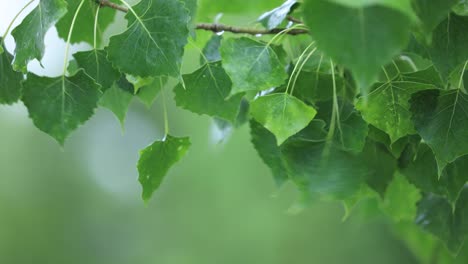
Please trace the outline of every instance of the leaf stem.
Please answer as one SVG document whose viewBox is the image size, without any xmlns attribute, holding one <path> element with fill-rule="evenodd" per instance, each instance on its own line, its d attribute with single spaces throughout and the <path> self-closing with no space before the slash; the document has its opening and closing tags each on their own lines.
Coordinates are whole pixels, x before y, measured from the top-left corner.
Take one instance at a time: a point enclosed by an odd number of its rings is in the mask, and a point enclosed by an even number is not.
<svg viewBox="0 0 468 264">
<path fill-rule="evenodd" d="M 71 38 L 75 24 L 78 14 L 82 7 L 85 1 L 86 0 L 81 0 L 81 1 L 73 17 L 70 27 L 69 33 L 67 39 L 65 51 L 64 63 L 62 77 L 65 77 L 67 70 L 68 60 Z"/>
<path fill-rule="evenodd" d="M 9 24 L 7 28 L 0 41 L 0 46 L 2 46 L 6 37 L 10 31 L 12 26 L 19 16 L 28 6 L 32 4 L 35 0 L 31 0 L 17 13 Z"/>
<path fill-rule="evenodd" d="M 93 41 L 93 45 L 95 51 L 97 48 L 97 30 L 98 20 L 100 8 L 97 8 L 95 18 L 94 24 Z"/>
<path fill-rule="evenodd" d="M 307 56 L 302 62 L 296 73 L 295 77 L 294 75 L 294 80 L 291 87 L 291 91 L 290 94 L 292 95 L 294 91 L 296 83 L 298 79 L 299 75 L 300 75 L 303 68 L 312 55 L 317 51 L 317 47 L 315 47 Z"/>
<path fill-rule="evenodd" d="M 160 78 L 161 92 L 163 104 L 164 125 L 164 140 L 169 133 L 169 127 L 168 114 L 166 100 L 164 88 L 163 86 L 162 79 Z"/>
</svg>

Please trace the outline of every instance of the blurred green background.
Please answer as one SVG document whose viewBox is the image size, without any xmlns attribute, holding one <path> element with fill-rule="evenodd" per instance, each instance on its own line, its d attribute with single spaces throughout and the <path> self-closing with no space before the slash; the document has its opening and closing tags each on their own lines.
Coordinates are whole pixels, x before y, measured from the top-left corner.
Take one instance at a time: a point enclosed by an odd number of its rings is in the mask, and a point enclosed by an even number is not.
<svg viewBox="0 0 468 264">
<path fill-rule="evenodd" d="M 216 138 L 218 132 L 209 118 L 199 116 L 177 108 L 170 102 L 170 123 L 172 133 L 179 136 L 190 135 L 193 145 L 187 156 L 173 168 L 151 201 L 146 206 L 140 198 L 140 187 L 137 181 L 136 163 L 139 149 L 162 137 L 161 102 L 160 97 L 149 111 L 136 99 L 130 107 L 124 133 L 110 112 L 100 108 L 93 118 L 72 135 L 63 149 L 51 138 L 34 127 L 23 105 L 0 106 L 0 263 L 17 264 L 94 263 L 131 264 L 169 264 L 252 263 L 259 264 L 292 263 L 380 263 L 418 263 L 401 241 L 393 236 L 384 217 L 378 215 L 365 220 L 353 216 L 345 222 L 341 220 L 344 213 L 341 204 L 315 202 L 297 214 L 288 213 L 300 196 L 291 184 L 280 189 L 276 187 L 268 169 L 262 162 L 251 145 L 247 126 L 238 129 L 220 144 Z M 261 13 L 281 3 L 281 0 L 246 1 L 240 0 L 202 0 L 197 21 L 211 22 L 218 12 L 224 12 L 222 23 L 234 22 L 238 25 L 251 25 Z M 44 63 L 45 69 L 41 69 L 36 62 L 29 66 L 38 73 L 54 75 L 60 67 L 63 43 L 53 30 L 47 37 L 48 49 Z M 0 18 L 0 32 L 4 32 L 9 21 L 26 1 L 21 0 L 7 6 L 1 3 Z M 195 49 L 189 46 L 183 71 L 188 72 L 197 67 L 198 55 Z M 200 32 L 196 45 L 202 45 L 210 34 Z M 87 45 L 75 45 L 73 50 L 84 49 Z M 10 37 L 6 42 L 11 51 L 13 43 Z"/>
</svg>

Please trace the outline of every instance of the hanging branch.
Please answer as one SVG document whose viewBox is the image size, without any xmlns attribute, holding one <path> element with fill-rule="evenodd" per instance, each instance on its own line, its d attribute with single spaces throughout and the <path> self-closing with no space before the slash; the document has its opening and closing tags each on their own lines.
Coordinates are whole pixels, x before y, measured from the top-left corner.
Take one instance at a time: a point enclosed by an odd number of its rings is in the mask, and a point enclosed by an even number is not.
<svg viewBox="0 0 468 264">
<path fill-rule="evenodd" d="M 215 33 L 222 32 L 229 32 L 237 34 L 263 35 L 267 35 L 276 34 L 283 32 L 289 35 L 295 35 L 308 34 L 309 31 L 305 29 L 297 29 L 287 30 L 283 28 L 277 28 L 269 30 L 263 29 L 243 28 L 221 24 L 215 23 L 200 23 L 195 25 L 195 29 L 200 30 L 211 31 Z M 94 0 L 102 7 L 106 7 L 118 10 L 126 13 L 129 11 L 127 7 L 120 6 L 108 0 Z M 302 24 L 304 23 L 300 20 L 290 16 L 287 17 L 287 19 L 295 23 Z"/>
</svg>

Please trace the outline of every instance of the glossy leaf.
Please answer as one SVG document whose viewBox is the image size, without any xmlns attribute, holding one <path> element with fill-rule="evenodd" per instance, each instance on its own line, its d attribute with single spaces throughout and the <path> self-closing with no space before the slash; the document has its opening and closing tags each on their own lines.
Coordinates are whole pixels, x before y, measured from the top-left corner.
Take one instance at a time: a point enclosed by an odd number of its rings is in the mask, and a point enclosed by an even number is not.
<svg viewBox="0 0 468 264">
<path fill-rule="evenodd" d="M 223 40 L 220 50 L 223 61 L 223 66 L 233 82 L 233 86 L 231 94 L 250 91 L 259 91 L 277 87 L 283 84 L 287 77 L 285 66 L 271 46 L 248 38 L 243 37 L 236 39 L 234 38 Z"/>
<path fill-rule="evenodd" d="M 222 118 L 233 123 L 235 123 L 239 110 L 240 102 L 244 94 L 238 94 L 231 97 L 227 98 L 231 91 L 232 84 L 229 77 L 219 63 L 207 63 L 195 72 L 183 76 L 185 89 L 181 83 L 175 87 L 175 98 L 177 106 L 199 114 L 205 114 L 214 117 Z"/>
<path fill-rule="evenodd" d="M 34 59 L 41 61 L 45 51 L 45 46 L 44 39 L 47 32 L 55 23 L 67 13 L 67 3 L 63 0 L 40 0 L 38 6 L 25 17 L 19 26 L 12 31 L 12 34 L 16 41 L 15 56 L 13 66 L 16 71 L 27 72 L 27 66 L 28 62 Z"/>
<path fill-rule="evenodd" d="M 23 84 L 24 89 L 23 100 L 36 127 L 53 137 L 63 146 L 66 138 L 80 125 L 87 121 L 93 114 L 100 96 L 101 95 L 100 86 L 91 78 L 82 71 L 78 71 L 74 76 L 68 77 L 60 77 L 54 78 L 37 76 L 31 73 L 27 75 L 27 79 Z"/>
<path fill-rule="evenodd" d="M 304 128 L 309 124 L 317 113 L 315 109 L 296 98 L 287 94 L 282 93 L 280 94 L 273 94 L 260 97 L 251 103 L 251 114 L 254 119 L 274 134 L 277 140 L 277 144 L 281 145 L 284 141 Z"/>
<path fill-rule="evenodd" d="M 188 33 L 187 24 L 190 18 L 188 12 L 183 3 L 179 1 L 167 0 L 142 0 L 131 9 L 126 15 L 129 25 L 128 29 L 124 32 L 111 38 L 108 50 L 108 57 L 119 70 L 126 73 L 142 77 L 155 76 L 163 76 L 167 75 L 175 77 L 179 77 L 182 58 L 187 41 Z"/>
<path fill-rule="evenodd" d="M 188 137 L 179 138 L 167 135 L 166 138 L 160 141 L 156 141 L 152 144 L 140 152 L 140 157 L 138 163 L 139 181 L 141 184 L 143 189 L 142 196 L 143 200 L 148 201 L 151 197 L 154 191 L 158 189 L 170 168 L 184 156 L 188 150 L 191 144 Z"/>
<path fill-rule="evenodd" d="M 431 89 L 435 89 L 435 87 L 427 84 L 403 81 L 391 81 L 384 83 L 377 83 L 372 87 L 370 91 L 366 96 L 360 97 L 356 104 L 356 108 L 362 113 L 364 120 L 387 133 L 390 137 L 392 143 L 405 136 L 416 133 L 411 117 L 409 100 L 414 93 L 422 90 Z"/>
</svg>

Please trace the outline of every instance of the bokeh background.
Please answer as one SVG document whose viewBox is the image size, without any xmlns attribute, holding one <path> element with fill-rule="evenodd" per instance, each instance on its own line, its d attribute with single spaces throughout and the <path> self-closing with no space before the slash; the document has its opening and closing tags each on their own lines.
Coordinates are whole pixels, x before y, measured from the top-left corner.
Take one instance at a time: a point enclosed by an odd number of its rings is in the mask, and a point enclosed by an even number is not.
<svg viewBox="0 0 468 264">
<path fill-rule="evenodd" d="M 124 131 L 109 110 L 99 108 L 93 118 L 72 135 L 63 149 L 51 138 L 34 127 L 22 103 L 11 106 L 0 106 L 0 263 L 17 264 L 72 264 L 76 263 L 99 264 L 170 264 L 253 263 L 257 264 L 296 263 L 355 263 L 364 264 L 417 263 L 402 241 L 393 236 L 388 222 L 382 214 L 363 218 L 352 215 L 347 221 L 342 221 L 344 211 L 341 204 L 330 202 L 314 202 L 301 210 L 297 210 L 299 195 L 293 186 L 288 184 L 280 189 L 276 187 L 268 169 L 261 161 L 250 142 L 248 125 L 233 131 L 222 143 L 211 119 L 176 108 L 171 99 L 169 106 L 171 133 L 180 136 L 190 135 L 193 144 L 187 156 L 172 169 L 148 205 L 141 200 L 136 168 L 138 151 L 163 135 L 162 116 L 159 98 L 149 110 L 135 98 L 130 108 Z M 254 21 L 262 12 L 281 4 L 282 0 L 200 0 L 197 21 L 212 22 L 222 12 L 221 22 L 255 27 Z M 29 64 L 30 70 L 42 75 L 57 76 L 61 72 L 65 45 L 53 28 L 46 36 L 47 49 L 42 68 L 36 61 Z M 23 0 L 8 1 L 0 0 L 0 34 L 4 32 L 13 17 L 27 1 Z M 183 71 L 189 72 L 198 66 L 198 53 L 189 45 Z M 120 13 L 116 22 L 106 34 L 110 35 L 122 30 L 125 24 Z M 200 33 L 196 44 L 202 46 L 209 33 Z M 6 43 L 9 50 L 14 51 L 14 40 L 8 36 Z M 72 46 L 73 51 L 89 49 L 87 44 Z M 19 24 L 25 12 L 15 24 Z"/>
</svg>

